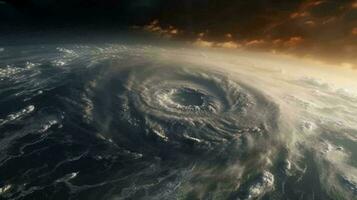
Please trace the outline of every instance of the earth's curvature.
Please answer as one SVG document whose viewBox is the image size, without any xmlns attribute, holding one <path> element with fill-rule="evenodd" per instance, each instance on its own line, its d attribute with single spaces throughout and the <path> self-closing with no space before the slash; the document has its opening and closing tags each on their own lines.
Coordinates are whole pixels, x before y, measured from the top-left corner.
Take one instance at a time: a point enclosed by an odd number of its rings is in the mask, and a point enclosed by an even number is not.
<svg viewBox="0 0 357 200">
<path fill-rule="evenodd" d="M 240 52 L 225 52 L 185 47 L 116 44 L 60 45 L 43 45 L 5 46 L 0 50 L 0 198 L 8 199 L 194 199 L 355 199 L 357 194 L 357 98 L 353 93 L 316 78 L 316 69 L 299 66 L 306 71 L 296 73 L 286 60 L 264 54 Z"/>
</svg>

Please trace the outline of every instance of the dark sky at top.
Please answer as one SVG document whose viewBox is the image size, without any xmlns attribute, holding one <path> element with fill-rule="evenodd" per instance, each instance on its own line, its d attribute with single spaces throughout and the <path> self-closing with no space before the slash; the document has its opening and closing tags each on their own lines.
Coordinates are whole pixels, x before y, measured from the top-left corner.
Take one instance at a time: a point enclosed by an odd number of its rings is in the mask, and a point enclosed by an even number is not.
<svg viewBox="0 0 357 200">
<path fill-rule="evenodd" d="M 339 38 L 348 36 L 357 25 L 357 1 L 353 0 L 251 0 L 125 0 L 0 0 L 0 21 L 3 26 L 17 27 L 21 26 L 38 27 L 77 26 L 75 27 L 95 26 L 106 28 L 121 26 L 144 25 L 155 19 L 159 19 L 163 26 L 172 25 L 181 29 L 193 32 L 209 31 L 212 36 L 224 35 L 224 33 L 233 33 L 234 36 L 242 38 L 280 37 L 301 36 L 314 38 L 317 34 L 321 39 L 333 37 Z"/>
<path fill-rule="evenodd" d="M 58 26 L 75 24 L 80 25 L 95 24 L 124 25 L 145 23 L 153 17 L 158 15 L 161 6 L 159 0 L 78 0 L 7 0 L 0 4 L 0 16 L 2 21 L 7 24 L 30 25 L 37 24 L 41 24 L 45 26 Z"/>
<path fill-rule="evenodd" d="M 136 25 L 143 26 L 157 19 L 160 27 L 164 29 L 171 26 L 180 30 L 180 35 L 185 37 L 194 38 L 200 33 L 204 33 L 204 39 L 222 41 L 226 40 L 227 32 L 231 35 L 230 40 L 246 44 L 260 44 L 288 49 L 292 47 L 301 51 L 309 50 L 332 55 L 338 50 L 339 56 L 351 58 L 357 56 L 357 0 L 0 0 L 0 31 L 4 31 L 48 29 L 61 27 L 65 29 L 93 27 L 99 29 L 111 29 L 129 27 Z"/>
</svg>

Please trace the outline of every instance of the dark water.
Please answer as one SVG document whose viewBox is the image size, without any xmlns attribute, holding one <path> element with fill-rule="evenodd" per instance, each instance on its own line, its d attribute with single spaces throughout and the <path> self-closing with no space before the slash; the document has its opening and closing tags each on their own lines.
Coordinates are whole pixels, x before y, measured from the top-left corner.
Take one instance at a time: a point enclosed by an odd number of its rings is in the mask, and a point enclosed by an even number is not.
<svg viewBox="0 0 357 200">
<path fill-rule="evenodd" d="M 294 175 L 288 176 L 285 169 L 288 152 L 279 139 L 279 107 L 261 92 L 237 80 L 228 78 L 226 74 L 189 64 L 183 65 L 181 61 L 164 62 L 157 58 L 151 46 L 99 45 L 51 45 L 4 46 L 0 54 L 0 187 L 7 188 L 0 197 L 6 199 L 255 199 L 329 199 L 319 182 L 319 176 L 310 157 L 306 157 L 307 173 L 303 174 L 297 170 Z"/>
</svg>

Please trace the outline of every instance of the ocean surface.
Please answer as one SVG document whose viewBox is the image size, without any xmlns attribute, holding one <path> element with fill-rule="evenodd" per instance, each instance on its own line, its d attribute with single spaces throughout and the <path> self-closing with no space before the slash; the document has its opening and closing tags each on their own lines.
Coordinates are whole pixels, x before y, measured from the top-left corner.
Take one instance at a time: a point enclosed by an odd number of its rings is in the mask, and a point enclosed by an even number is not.
<svg viewBox="0 0 357 200">
<path fill-rule="evenodd" d="M 319 70 L 295 60 L 259 53 L 201 49 L 187 45 L 161 44 L 134 39 L 105 42 L 47 42 L 43 39 L 35 42 L 19 42 L 0 46 L 0 199 L 210 199 L 297 199 L 301 200 L 356 199 L 357 191 L 357 99 L 353 91 L 335 85 L 334 79 L 322 80 Z"/>
</svg>

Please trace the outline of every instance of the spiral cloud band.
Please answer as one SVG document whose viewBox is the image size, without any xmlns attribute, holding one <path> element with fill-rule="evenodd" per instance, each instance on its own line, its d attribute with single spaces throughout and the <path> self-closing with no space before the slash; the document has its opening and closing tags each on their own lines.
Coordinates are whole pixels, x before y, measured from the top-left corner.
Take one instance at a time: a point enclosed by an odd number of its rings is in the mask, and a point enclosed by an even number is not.
<svg viewBox="0 0 357 200">
<path fill-rule="evenodd" d="M 80 199 L 290 199 L 321 199 L 352 198 L 357 191 L 356 163 L 350 160 L 356 156 L 353 145 L 356 141 L 356 122 L 351 116 L 355 115 L 357 98 L 343 89 L 337 89 L 313 77 L 315 68 L 308 73 L 291 74 L 291 66 L 287 66 L 287 60 L 278 61 L 272 56 L 257 53 L 231 52 L 165 46 L 108 44 L 104 45 L 48 45 L 37 48 L 27 46 L 19 47 L 4 47 L 0 54 L 1 104 L 5 109 L 0 116 L 0 129 L 5 132 L 1 137 L 0 174 L 4 181 L 0 189 L 0 194 L 12 199 L 35 198 L 50 190 L 56 197 Z M 328 109 L 336 103 L 344 102 L 332 116 Z M 27 166 L 18 164 L 30 161 Z M 312 177 L 319 182 L 311 182 Z"/>
</svg>

